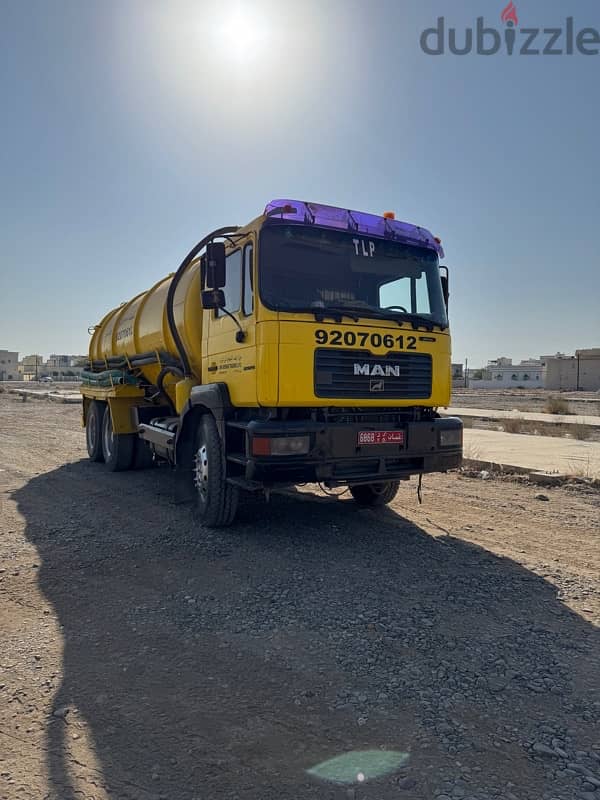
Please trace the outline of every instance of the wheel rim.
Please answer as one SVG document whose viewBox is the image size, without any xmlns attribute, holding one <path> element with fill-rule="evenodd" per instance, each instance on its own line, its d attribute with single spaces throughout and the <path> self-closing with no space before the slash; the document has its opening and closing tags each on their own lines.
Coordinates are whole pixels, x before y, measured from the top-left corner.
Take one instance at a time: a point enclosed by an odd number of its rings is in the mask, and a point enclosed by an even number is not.
<svg viewBox="0 0 600 800">
<path fill-rule="evenodd" d="M 196 453 L 194 463 L 194 482 L 203 504 L 207 503 L 208 493 L 208 480 L 209 474 L 208 453 L 207 448 L 205 443 L 201 443 Z"/>
<path fill-rule="evenodd" d="M 107 408 L 107 410 L 105 413 L 105 417 L 103 427 L 103 445 L 106 459 L 108 459 L 111 457 L 113 448 L 113 436 L 112 432 L 111 427 L 110 415 Z"/>
<path fill-rule="evenodd" d="M 382 495 L 385 490 L 385 485 L 372 484 L 371 487 L 372 492 L 376 495 Z"/>
<path fill-rule="evenodd" d="M 86 429 L 89 449 L 93 450 L 95 448 L 97 440 L 97 420 L 96 415 L 93 413 L 89 416 Z"/>
</svg>

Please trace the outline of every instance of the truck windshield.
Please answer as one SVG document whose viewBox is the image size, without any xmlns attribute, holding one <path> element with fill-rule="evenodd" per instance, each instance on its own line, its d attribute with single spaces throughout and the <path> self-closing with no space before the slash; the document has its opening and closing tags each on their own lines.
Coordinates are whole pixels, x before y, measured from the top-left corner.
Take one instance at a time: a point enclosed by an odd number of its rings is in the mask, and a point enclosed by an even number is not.
<svg viewBox="0 0 600 800">
<path fill-rule="evenodd" d="M 260 246 L 259 285 L 262 302 L 270 309 L 288 311 L 317 311 L 324 308 L 345 308 L 363 316 L 389 317 L 417 315 L 443 327 L 447 325 L 446 311 L 440 281 L 437 253 L 430 249 L 362 235 L 357 233 L 298 225 L 275 225 L 266 227 L 261 231 Z"/>
</svg>

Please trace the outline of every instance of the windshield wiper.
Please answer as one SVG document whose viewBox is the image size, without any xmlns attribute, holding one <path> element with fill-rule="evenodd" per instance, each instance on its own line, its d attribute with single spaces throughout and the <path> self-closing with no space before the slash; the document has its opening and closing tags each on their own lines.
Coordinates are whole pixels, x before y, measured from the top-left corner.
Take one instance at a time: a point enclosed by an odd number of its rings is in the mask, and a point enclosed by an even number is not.
<svg viewBox="0 0 600 800">
<path fill-rule="evenodd" d="M 349 305 L 344 304 L 338 308 L 347 308 L 363 316 L 396 321 L 401 327 L 404 321 L 408 322 L 415 330 L 422 326 L 428 330 L 433 331 L 434 326 L 445 329 L 447 325 L 423 315 L 406 312 L 392 310 L 388 310 L 371 306 Z M 333 308 L 329 305 L 328 308 Z"/>
<path fill-rule="evenodd" d="M 336 306 L 328 305 L 322 311 L 331 311 L 335 313 L 343 314 L 350 317 L 356 321 L 358 321 L 360 316 L 387 320 L 394 319 L 391 312 L 385 312 L 382 310 L 370 306 L 352 305 L 345 305 Z M 353 313 L 352 317 L 349 312 Z"/>
<path fill-rule="evenodd" d="M 433 324 L 431 320 L 417 315 L 405 314 L 403 312 L 389 311 L 371 306 L 351 305 L 343 305 L 339 306 L 327 306 L 328 310 L 347 313 L 349 310 L 363 317 L 394 321 L 402 328 L 405 321 L 411 322 L 414 330 L 417 326 L 413 320 L 417 318 L 418 323 L 421 327 L 425 327 L 429 330 L 433 330 Z"/>
<path fill-rule="evenodd" d="M 435 325 L 444 330 L 447 325 L 419 314 L 412 314 L 408 312 L 390 311 L 372 306 L 346 304 L 317 307 L 299 307 L 288 305 L 278 304 L 278 309 L 284 311 L 313 314 L 317 322 L 323 322 L 328 317 L 338 323 L 342 323 L 342 317 L 346 317 L 357 323 L 361 317 L 372 318 L 396 322 L 401 328 L 405 322 L 410 324 L 415 331 L 420 327 L 432 332 Z"/>
<path fill-rule="evenodd" d="M 419 314 L 413 314 L 409 312 L 404 312 L 394 311 L 396 312 L 391 312 L 401 319 L 407 321 L 412 325 L 413 329 L 417 329 L 419 327 L 424 327 L 428 330 L 433 331 L 435 325 L 443 331 L 448 325 L 441 322 Z"/>
<path fill-rule="evenodd" d="M 282 311 L 287 311 L 295 313 L 302 313 L 313 314 L 317 322 L 324 322 L 327 317 L 331 318 L 335 323 L 341 323 L 344 316 L 355 322 L 359 322 L 359 317 L 352 313 L 355 309 L 347 309 L 340 307 L 327 306 L 309 307 L 311 306 L 303 307 L 281 304 L 277 304 L 277 310 Z"/>
</svg>

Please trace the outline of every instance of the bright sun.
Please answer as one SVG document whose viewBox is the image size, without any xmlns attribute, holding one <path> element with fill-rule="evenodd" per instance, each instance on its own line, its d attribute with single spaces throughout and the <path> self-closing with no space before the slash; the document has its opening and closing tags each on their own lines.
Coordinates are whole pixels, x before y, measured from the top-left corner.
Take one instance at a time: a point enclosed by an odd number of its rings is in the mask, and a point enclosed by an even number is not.
<svg viewBox="0 0 600 800">
<path fill-rule="evenodd" d="M 253 9 L 243 9 L 238 7 L 230 12 L 228 16 L 216 25 L 216 43 L 220 55 L 231 61 L 246 64 L 258 60 L 263 55 L 268 44 L 269 34 L 268 27 L 264 19 Z"/>
</svg>

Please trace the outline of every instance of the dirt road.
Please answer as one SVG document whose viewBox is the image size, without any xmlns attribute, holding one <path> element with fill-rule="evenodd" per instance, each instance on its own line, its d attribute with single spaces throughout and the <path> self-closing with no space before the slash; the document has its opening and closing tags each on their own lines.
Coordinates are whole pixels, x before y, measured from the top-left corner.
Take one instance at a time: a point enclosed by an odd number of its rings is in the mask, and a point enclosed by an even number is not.
<svg viewBox="0 0 600 800">
<path fill-rule="evenodd" d="M 0 396 L 0 797 L 10 800 L 115 800 L 328 799 L 600 800 L 600 496 L 579 486 L 544 490 L 514 483 L 452 475 L 426 478 L 423 507 L 417 505 L 414 482 L 403 488 L 389 511 L 358 510 L 348 499 L 335 500 L 307 490 L 245 505 L 238 527 L 214 533 L 195 527 L 189 507 L 177 503 L 173 477 L 167 469 L 113 475 L 86 461 L 78 408 Z"/>
</svg>

